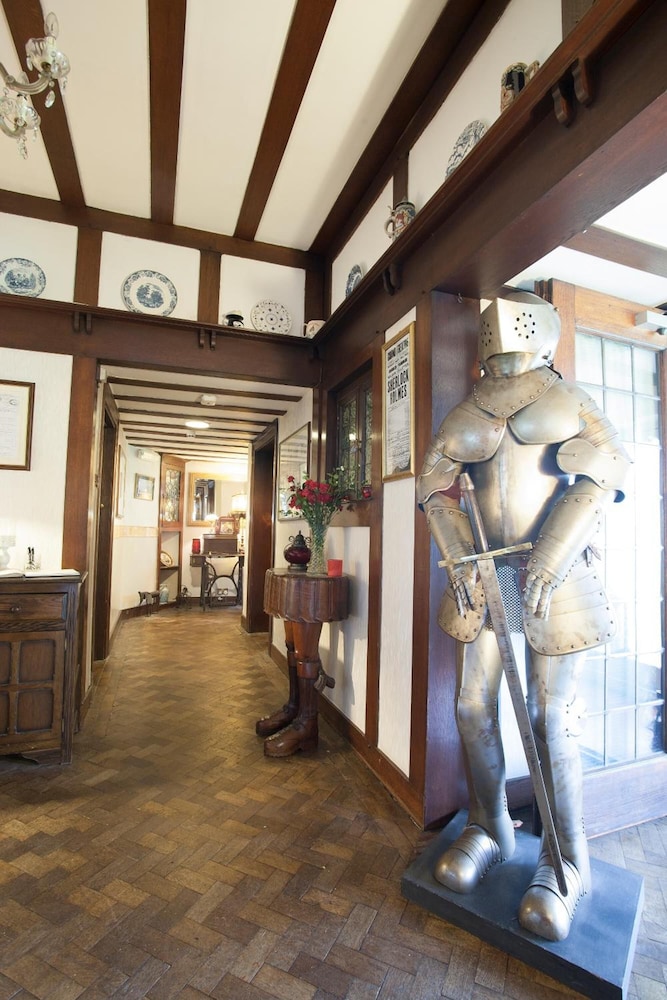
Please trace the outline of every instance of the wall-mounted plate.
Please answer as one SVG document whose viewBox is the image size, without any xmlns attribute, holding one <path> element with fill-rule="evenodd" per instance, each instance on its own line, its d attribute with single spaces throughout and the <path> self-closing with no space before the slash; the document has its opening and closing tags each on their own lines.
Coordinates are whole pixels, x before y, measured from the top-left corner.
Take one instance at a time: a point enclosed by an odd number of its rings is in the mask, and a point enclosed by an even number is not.
<svg viewBox="0 0 667 1000">
<path fill-rule="evenodd" d="M 124 304 L 129 311 L 140 313 L 167 316 L 172 313 L 177 303 L 178 298 L 176 288 L 169 278 L 158 272 L 151 270 L 140 270 L 132 273 L 124 281 L 121 288 L 121 296 Z"/>
<path fill-rule="evenodd" d="M 0 264 L 0 292 L 31 297 L 38 297 L 44 290 L 46 283 L 46 277 L 41 267 L 29 259 L 15 257 L 3 260 Z"/>
<path fill-rule="evenodd" d="M 256 331 L 283 334 L 287 334 L 291 331 L 292 321 L 291 317 L 285 306 L 270 300 L 266 300 L 257 303 L 251 310 L 251 321 Z"/>
<path fill-rule="evenodd" d="M 354 265 L 348 274 L 345 293 L 346 297 L 350 295 L 362 280 L 363 274 L 362 269 L 360 265 Z"/>
<path fill-rule="evenodd" d="M 470 151 L 479 141 L 485 133 L 487 128 L 486 123 L 480 120 L 475 120 L 467 125 L 458 138 L 448 162 L 446 170 L 446 176 L 449 176 L 460 164 Z"/>
</svg>

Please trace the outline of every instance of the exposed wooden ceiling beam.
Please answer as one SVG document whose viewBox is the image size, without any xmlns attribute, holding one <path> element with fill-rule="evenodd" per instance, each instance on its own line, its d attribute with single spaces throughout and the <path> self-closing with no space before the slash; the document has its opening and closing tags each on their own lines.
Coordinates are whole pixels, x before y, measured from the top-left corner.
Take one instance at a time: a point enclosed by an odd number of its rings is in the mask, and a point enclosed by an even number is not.
<svg viewBox="0 0 667 1000">
<path fill-rule="evenodd" d="M 236 397 L 257 400 L 269 400 L 281 402 L 298 402 L 302 399 L 301 395 L 290 395 L 273 392 L 257 392 L 249 390 L 241 390 L 231 389 L 227 387 L 186 385 L 163 381 L 154 381 L 126 378 L 122 376 L 107 376 L 107 383 L 111 385 L 128 386 L 139 386 L 147 388 L 191 392 L 201 394 L 213 394 L 220 397 Z"/>
<path fill-rule="evenodd" d="M 44 109 L 44 95 L 38 95 L 33 102 L 41 119 L 41 132 L 61 202 L 69 206 L 79 208 L 84 206 L 84 198 L 69 127 L 62 99 L 58 96 L 50 109 Z M 21 65 L 25 69 L 25 43 L 32 37 L 44 37 L 44 14 L 39 0 L 3 0 L 3 5 L 8 23 Z"/>
<path fill-rule="evenodd" d="M 288 34 L 252 170 L 249 178 L 234 235 L 238 238 L 249 240 L 254 239 L 285 150 L 335 5 L 336 0 L 298 0 Z"/>
<path fill-rule="evenodd" d="M 151 194 L 151 219 L 156 222 L 169 224 L 173 223 L 181 100 L 183 59 L 187 0 L 148 0 L 150 104 Z"/>
<path fill-rule="evenodd" d="M 211 427 L 218 426 L 223 426 L 230 423 L 237 424 L 247 424 L 252 426 L 263 427 L 270 421 L 255 420 L 243 418 L 230 417 L 217 419 L 212 417 L 206 417 L 207 421 L 211 423 Z M 181 412 L 174 412 L 151 410 L 144 410 L 136 408 L 120 410 L 118 411 L 125 415 L 144 415 L 150 417 L 170 417 L 176 419 L 182 419 L 183 415 Z"/>
<path fill-rule="evenodd" d="M 595 225 L 576 235 L 564 244 L 567 248 L 578 251 L 622 265 L 667 278 L 667 250 L 663 247 L 630 238 L 600 226 Z"/>
<path fill-rule="evenodd" d="M 201 415 L 203 419 L 207 420 L 214 415 L 209 413 L 210 407 L 206 407 L 197 401 L 191 402 L 173 398 L 164 398 L 153 396 L 133 396 L 114 393 L 114 397 L 117 403 L 122 402 L 126 403 L 139 402 L 161 405 L 177 405 L 185 410 L 194 410 Z M 231 404 L 227 405 L 215 404 L 216 412 L 223 411 L 242 412 L 252 414 L 274 416 L 283 416 L 287 411 L 283 409 L 270 409 L 263 407 L 257 407 L 239 404 Z"/>
</svg>

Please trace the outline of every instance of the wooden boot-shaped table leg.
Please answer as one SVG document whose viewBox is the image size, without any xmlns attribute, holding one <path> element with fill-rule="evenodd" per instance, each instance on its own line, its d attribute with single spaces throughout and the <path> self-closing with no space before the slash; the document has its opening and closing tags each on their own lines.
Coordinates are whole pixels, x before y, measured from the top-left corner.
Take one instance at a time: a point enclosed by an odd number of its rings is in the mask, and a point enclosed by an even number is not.
<svg viewBox="0 0 667 1000">
<path fill-rule="evenodd" d="M 287 654 L 289 690 L 287 703 L 268 716 L 260 718 L 256 724 L 256 732 L 258 736 L 265 738 L 279 731 L 293 721 L 297 715 L 299 706 L 299 697 L 297 669 L 292 622 L 285 621 L 285 639 Z"/>
<path fill-rule="evenodd" d="M 264 755 L 271 757 L 288 757 L 299 750 L 307 751 L 316 749 L 318 744 L 318 692 L 315 686 L 322 670 L 318 652 L 319 640 L 322 627 L 321 623 L 302 623 L 292 622 L 293 630 L 299 694 L 299 707 L 297 717 L 288 725 L 264 741 Z"/>
</svg>

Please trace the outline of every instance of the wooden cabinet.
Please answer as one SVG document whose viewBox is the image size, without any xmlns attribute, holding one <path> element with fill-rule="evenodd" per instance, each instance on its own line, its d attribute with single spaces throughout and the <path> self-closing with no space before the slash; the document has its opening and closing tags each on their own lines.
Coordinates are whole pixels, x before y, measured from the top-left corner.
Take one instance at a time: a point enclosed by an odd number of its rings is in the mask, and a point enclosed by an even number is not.
<svg viewBox="0 0 667 1000">
<path fill-rule="evenodd" d="M 0 580 L 0 754 L 18 754 L 38 760 L 48 759 L 66 763 L 71 761 L 74 724 L 74 698 L 78 660 L 77 619 L 81 579 L 78 574 L 65 577 L 8 577 Z"/>
<path fill-rule="evenodd" d="M 162 460 L 160 482 L 160 513 L 158 565 L 158 588 L 168 587 L 168 603 L 175 603 L 180 593 L 182 572 L 181 566 L 183 541 L 182 537 L 185 482 L 185 462 L 177 457 L 165 455 Z"/>
</svg>

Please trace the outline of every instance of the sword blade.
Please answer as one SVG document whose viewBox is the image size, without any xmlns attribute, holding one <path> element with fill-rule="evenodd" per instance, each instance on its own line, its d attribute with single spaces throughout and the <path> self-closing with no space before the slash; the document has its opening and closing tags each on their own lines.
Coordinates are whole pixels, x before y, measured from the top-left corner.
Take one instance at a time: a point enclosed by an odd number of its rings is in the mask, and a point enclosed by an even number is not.
<svg viewBox="0 0 667 1000">
<path fill-rule="evenodd" d="M 489 616 L 497 641 L 502 664 L 523 746 L 547 845 L 560 891 L 565 897 L 568 893 L 560 848 L 535 741 L 515 656 L 495 563 L 493 558 L 486 557 L 478 559 L 476 564 L 484 589 Z M 467 474 L 463 473 L 460 478 L 462 495 L 469 515 L 476 547 L 483 553 L 488 553 L 488 544 L 472 482 Z"/>
</svg>

